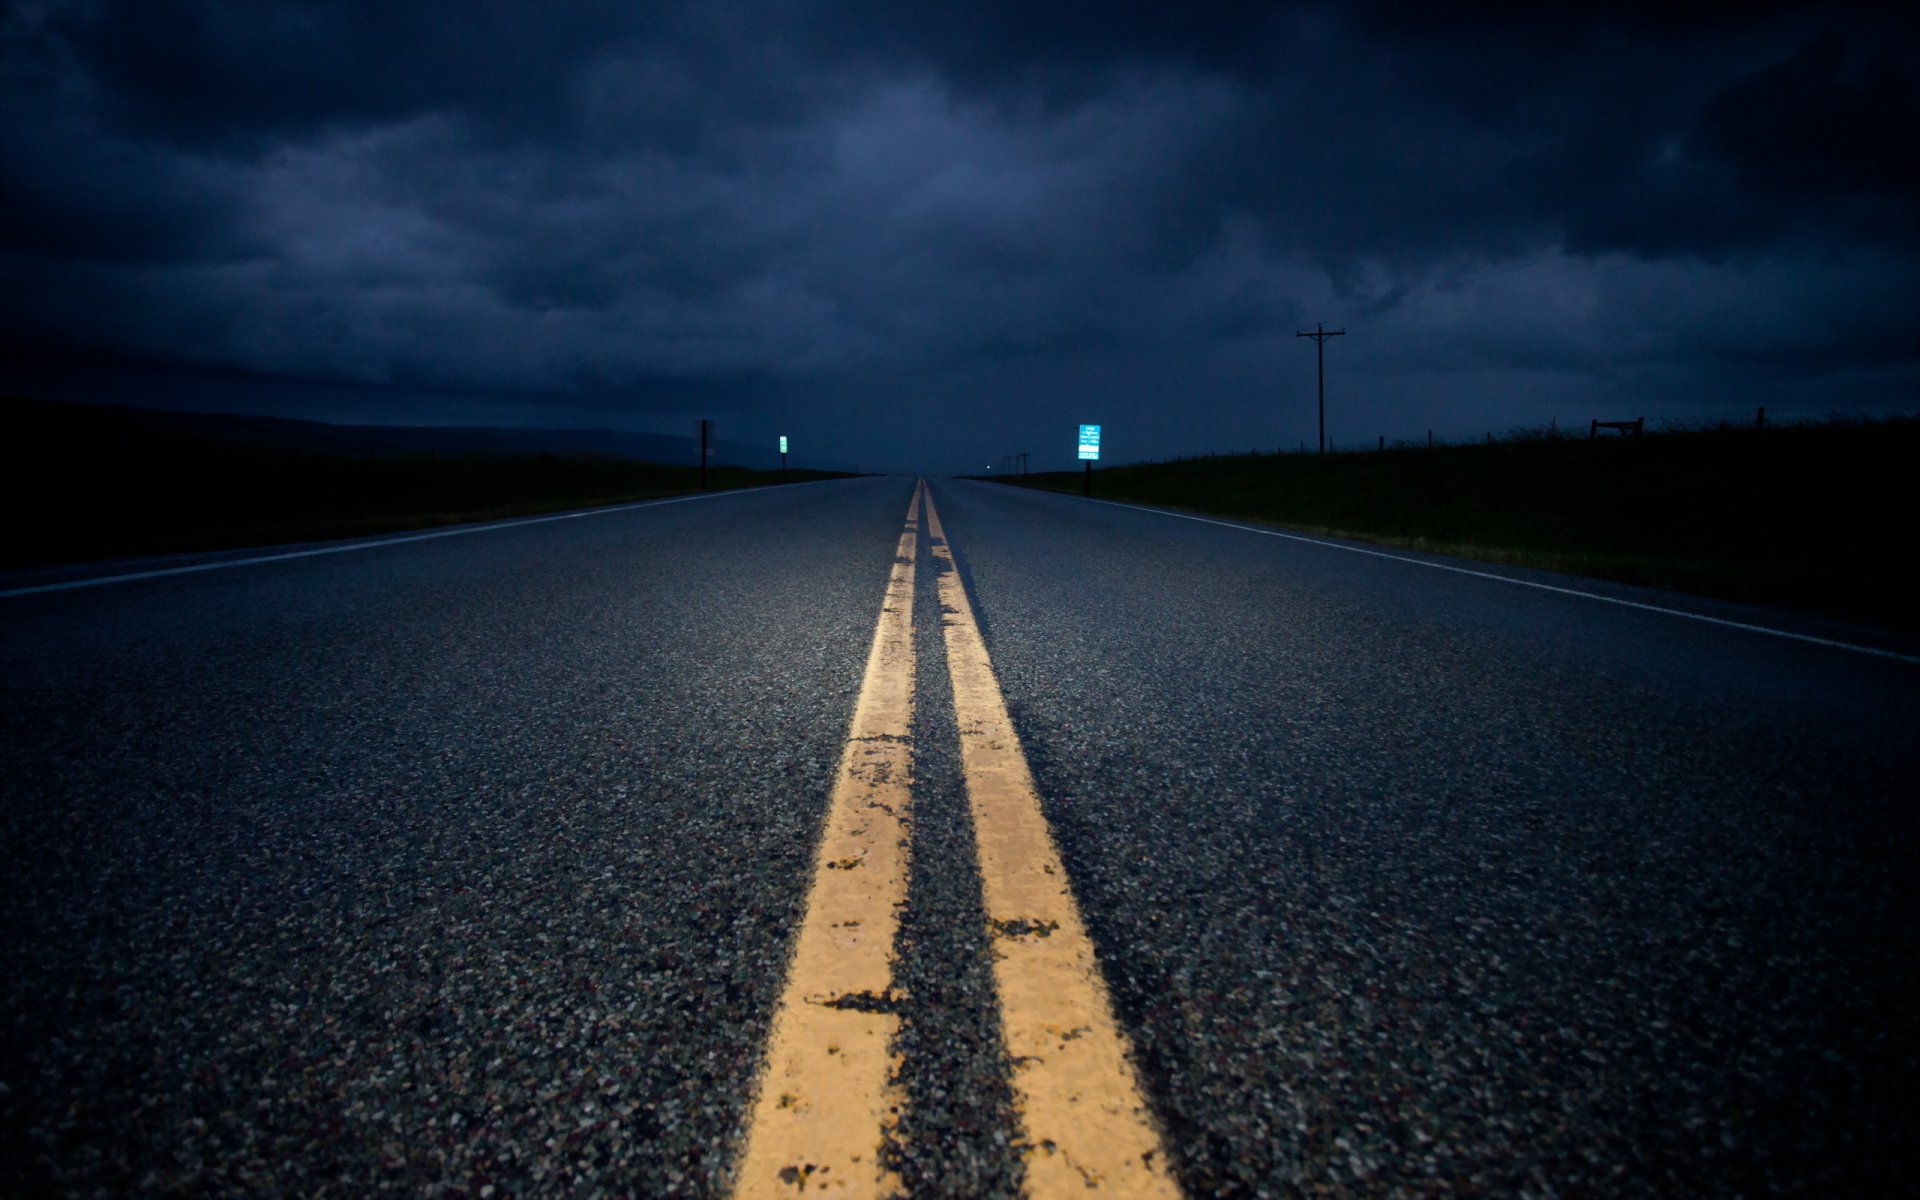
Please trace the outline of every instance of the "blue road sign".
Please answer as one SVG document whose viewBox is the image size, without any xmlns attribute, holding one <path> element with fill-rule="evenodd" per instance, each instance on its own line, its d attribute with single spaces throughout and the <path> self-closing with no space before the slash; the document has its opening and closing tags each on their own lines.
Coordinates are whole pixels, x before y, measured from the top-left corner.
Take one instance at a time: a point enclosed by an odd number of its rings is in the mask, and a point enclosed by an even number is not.
<svg viewBox="0 0 1920 1200">
<path fill-rule="evenodd" d="M 1100 456 L 1100 442 L 1101 426 L 1097 424 L 1083 424 L 1079 426 L 1078 457 L 1082 460 L 1097 460 Z"/>
</svg>

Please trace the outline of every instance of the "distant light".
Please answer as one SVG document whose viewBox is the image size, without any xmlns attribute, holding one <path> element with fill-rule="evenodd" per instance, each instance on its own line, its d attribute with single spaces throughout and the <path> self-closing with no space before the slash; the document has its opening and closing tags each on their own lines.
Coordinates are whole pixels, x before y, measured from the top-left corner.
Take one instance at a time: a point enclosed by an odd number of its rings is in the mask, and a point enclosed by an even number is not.
<svg viewBox="0 0 1920 1200">
<path fill-rule="evenodd" d="M 788 437 L 782 434 L 779 438 L 779 451 L 782 455 L 788 453 Z"/>
<path fill-rule="evenodd" d="M 1078 457 L 1082 460 L 1097 460 L 1100 456 L 1100 448 L 1101 426 L 1097 424 L 1081 424 L 1079 428 L 1078 447 Z"/>
</svg>

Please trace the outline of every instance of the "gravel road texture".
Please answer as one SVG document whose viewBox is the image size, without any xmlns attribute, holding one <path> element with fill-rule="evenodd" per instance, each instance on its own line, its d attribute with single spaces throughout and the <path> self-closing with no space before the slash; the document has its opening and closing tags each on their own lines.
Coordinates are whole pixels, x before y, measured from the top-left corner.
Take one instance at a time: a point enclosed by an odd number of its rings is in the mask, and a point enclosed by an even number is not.
<svg viewBox="0 0 1920 1200">
<path fill-rule="evenodd" d="M 0 1193 L 11 1195 L 712 1195 L 735 1136 L 759 1052 L 912 479 L 815 484 L 362 552 L 7 601 L 0 613 L 0 930 L 0 1012 Z"/>
<path fill-rule="evenodd" d="M 1920 667 L 1188 521 L 995 485 L 953 482 L 935 488 L 1015 721 L 1189 1195 L 1893 1195 L 1915 1190 L 1916 968 Z M 1766 622 L 1785 617 L 1716 606 L 1716 613 Z"/>
<path fill-rule="evenodd" d="M 17 1195 L 721 1196 L 912 480 L 896 478 L 813 484 L 337 555 L 0 601 L 0 1194 Z M 935 496 L 1119 1009 L 1189 1196 L 1911 1194 L 1914 1111 L 1920 667 L 1063 497 L 939 480 Z M 913 877 L 900 940 L 901 1079 L 909 1104 L 890 1153 L 913 1196 L 1013 1196 L 1020 1173 L 930 568 L 918 574 Z"/>
</svg>

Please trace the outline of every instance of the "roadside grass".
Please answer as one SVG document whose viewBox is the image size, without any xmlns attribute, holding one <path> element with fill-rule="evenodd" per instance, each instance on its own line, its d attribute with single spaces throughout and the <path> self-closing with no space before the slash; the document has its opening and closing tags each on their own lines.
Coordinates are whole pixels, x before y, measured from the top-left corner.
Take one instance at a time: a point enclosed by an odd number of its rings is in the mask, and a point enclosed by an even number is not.
<svg viewBox="0 0 1920 1200">
<path fill-rule="evenodd" d="M 1920 418 L 1746 428 L 1698 428 L 1592 440 L 1525 431 L 1489 445 L 1390 447 L 1385 451 L 1223 456 L 1118 466 L 1094 471 L 1094 497 L 1263 521 L 1306 532 L 1797 609 L 1907 629 L 1920 629 L 1920 573 L 1915 572 L 1916 467 L 1920 467 Z M 1078 494 L 1084 482 L 1080 472 L 1055 472 L 1002 481 Z"/>
<path fill-rule="evenodd" d="M 0 567 L 18 568 L 97 559 L 225 549 L 352 537 L 668 497 L 700 491 L 699 468 L 612 460 L 583 460 L 552 456 L 346 458 L 341 456 L 260 454 L 222 448 L 144 453 L 131 446 L 29 455 L 17 448 L 3 458 L 5 499 L 17 519 L 0 544 Z M 840 477 L 838 473 L 798 470 L 785 473 L 721 467 L 708 470 L 708 491 Z"/>
</svg>

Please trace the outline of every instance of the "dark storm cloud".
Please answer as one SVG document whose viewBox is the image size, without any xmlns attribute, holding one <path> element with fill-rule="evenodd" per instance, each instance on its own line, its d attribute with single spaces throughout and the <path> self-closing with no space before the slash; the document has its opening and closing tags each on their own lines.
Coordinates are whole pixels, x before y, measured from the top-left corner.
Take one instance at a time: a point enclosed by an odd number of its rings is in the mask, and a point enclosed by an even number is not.
<svg viewBox="0 0 1920 1200">
<path fill-rule="evenodd" d="M 104 86 L 103 104 L 118 124 L 184 145 L 241 147 L 313 135 L 329 129 L 383 123 L 441 110 L 472 113 L 491 126 L 541 133 L 564 122 L 566 83 L 583 65 L 637 32 L 621 10 L 609 6 L 412 3 L 376 5 L 359 0 L 313 0 L 290 4 L 181 2 L 116 4 L 104 12 L 93 6 L 52 6 L 47 23 L 82 67 Z"/>
<path fill-rule="evenodd" d="M 1589 403 L 1683 375 L 1685 395 L 1748 393 L 1728 364 L 1802 377 L 1869 369 L 1876 403 L 1913 395 L 1915 302 L 1915 26 L 1889 6 L 1621 6 L 942 4 L 121 3 L 15 0 L 0 19 L 1 338 L 16 359 L 155 364 L 435 394 L 473 393 L 624 411 L 635 420 L 721 395 L 748 414 L 837 408 L 841 426 L 924 397 L 971 407 L 956 440 L 990 426 L 1050 428 L 1089 394 L 1171 450 L 1196 449 L 1180 422 L 1203 395 L 1210 426 L 1281 438 L 1294 426 L 1254 416 L 1301 359 L 1291 331 L 1320 319 L 1352 322 L 1350 395 L 1382 420 L 1408 418 L 1419 394 L 1482 397 L 1472 422 L 1523 420 L 1554 395 Z"/>
</svg>

